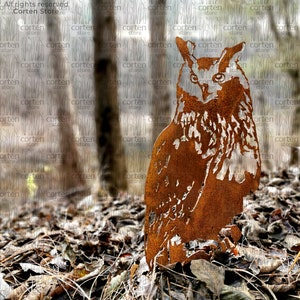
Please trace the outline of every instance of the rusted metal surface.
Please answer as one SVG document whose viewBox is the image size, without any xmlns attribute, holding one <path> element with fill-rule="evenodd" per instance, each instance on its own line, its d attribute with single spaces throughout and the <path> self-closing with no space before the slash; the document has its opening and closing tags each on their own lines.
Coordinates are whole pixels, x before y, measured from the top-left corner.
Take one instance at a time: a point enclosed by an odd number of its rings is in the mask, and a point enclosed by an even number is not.
<svg viewBox="0 0 300 300">
<path fill-rule="evenodd" d="M 242 69 L 237 63 L 245 44 L 241 43 L 229 48 L 225 48 L 219 57 L 207 57 L 197 58 L 193 55 L 195 44 L 177 37 L 176 42 L 183 59 L 183 63 L 179 73 L 177 85 L 177 105 L 174 117 L 170 124 L 164 129 L 157 139 L 154 145 L 145 186 L 146 215 L 145 228 L 145 250 L 148 263 L 151 269 L 155 263 L 166 265 L 178 262 L 185 263 L 191 260 L 202 256 L 201 252 L 195 253 L 188 251 L 185 244 L 198 239 L 217 239 L 220 229 L 230 222 L 233 216 L 241 212 L 243 207 L 243 196 L 258 188 L 260 173 L 260 161 L 259 148 L 255 125 L 252 115 L 252 103 L 248 81 Z"/>
</svg>

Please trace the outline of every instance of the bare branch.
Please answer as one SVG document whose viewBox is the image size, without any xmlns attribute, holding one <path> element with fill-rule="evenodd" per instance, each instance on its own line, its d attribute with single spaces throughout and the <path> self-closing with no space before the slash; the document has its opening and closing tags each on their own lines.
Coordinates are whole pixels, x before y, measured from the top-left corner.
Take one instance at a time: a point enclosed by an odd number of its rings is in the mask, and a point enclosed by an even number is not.
<svg viewBox="0 0 300 300">
<path fill-rule="evenodd" d="M 288 11 L 288 2 L 290 1 L 285 1 L 287 0 L 283 1 L 284 7 L 284 15 L 287 31 L 287 35 L 288 37 L 292 37 L 291 26 L 290 17 Z"/>
<path fill-rule="evenodd" d="M 276 25 L 274 14 L 272 8 L 272 6 L 269 6 L 267 11 L 269 19 L 271 29 L 278 44 L 282 43 L 281 42 L 281 38 L 277 28 Z"/>
</svg>

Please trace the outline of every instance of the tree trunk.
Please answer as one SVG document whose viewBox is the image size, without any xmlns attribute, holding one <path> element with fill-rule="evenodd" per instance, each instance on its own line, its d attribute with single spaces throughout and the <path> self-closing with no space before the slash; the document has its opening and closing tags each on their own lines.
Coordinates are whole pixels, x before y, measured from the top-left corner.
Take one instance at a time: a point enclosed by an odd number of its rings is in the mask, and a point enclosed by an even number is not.
<svg viewBox="0 0 300 300">
<path fill-rule="evenodd" d="M 295 110 L 294 112 L 292 124 L 292 135 L 295 136 L 300 137 L 300 107 L 298 106 Z M 290 165 L 299 165 L 300 161 L 299 160 L 299 145 L 296 144 L 291 147 L 291 152 Z M 299 140 L 297 138 L 298 142 L 299 144 Z"/>
<path fill-rule="evenodd" d="M 151 2 L 150 19 L 150 40 L 151 71 L 152 93 L 152 113 L 153 126 L 152 137 L 152 144 L 154 142 L 160 133 L 170 122 L 170 100 L 167 72 L 167 56 L 165 44 L 165 28 L 166 6 L 166 0 L 155 0 Z"/>
<path fill-rule="evenodd" d="M 127 173 L 126 168 L 125 153 L 122 140 L 119 116 L 119 107 L 117 95 L 117 76 L 116 53 L 116 27 L 114 17 L 114 1 L 110 0 L 92 0 L 92 6 L 94 33 L 94 66 L 95 94 L 95 111 L 96 133 L 98 156 L 100 172 L 100 186 L 114 196 L 120 191 L 127 189 Z"/>
<path fill-rule="evenodd" d="M 262 132 L 263 142 L 261 146 L 259 147 L 261 148 L 260 151 L 262 159 L 262 162 L 265 168 L 270 171 L 272 170 L 272 165 L 271 160 L 269 157 L 270 153 L 269 148 L 270 143 L 269 138 L 269 126 L 267 122 L 262 128 Z M 266 103 L 265 98 L 263 94 L 260 94 L 259 98 L 258 96 L 258 100 L 260 103 L 261 108 L 260 106 L 261 115 L 267 115 L 266 110 Z"/>
<path fill-rule="evenodd" d="M 57 51 L 55 47 L 51 47 L 50 53 L 52 68 L 52 78 L 57 83 L 51 91 L 51 96 L 57 108 L 57 115 L 59 123 L 59 127 L 61 158 L 61 183 L 63 189 L 71 189 L 77 187 L 84 187 L 86 184 L 84 177 L 83 170 L 80 162 L 80 158 L 76 143 L 74 132 L 75 124 L 75 116 L 71 103 L 73 96 L 72 87 L 70 82 L 70 78 L 63 51 L 59 50 Z M 48 35 L 48 40 L 50 44 L 60 43 L 62 40 L 59 15 L 53 13 L 51 14 L 46 14 L 46 18 Z M 44 0 L 44 3 L 49 7 L 53 7 L 55 0 Z"/>
<path fill-rule="evenodd" d="M 300 42 L 299 28 L 297 27 L 296 33 L 292 33 L 291 28 L 291 22 L 289 12 L 290 11 L 289 6 L 294 2 L 290 1 L 282 1 L 282 8 L 279 12 L 284 14 L 279 17 L 283 17 L 285 24 L 286 32 L 283 34 L 278 31 L 277 24 L 273 11 L 272 6 L 269 7 L 268 14 L 270 26 L 273 33 L 278 46 L 280 52 L 279 55 L 284 57 L 285 61 L 289 61 L 293 56 L 293 59 L 297 61 L 297 69 L 287 69 L 286 71 L 289 76 L 293 82 L 294 88 L 293 95 L 295 99 L 299 99 L 300 93 L 300 79 L 299 56 L 298 54 Z M 291 132 L 292 136 L 297 136 L 297 142 L 293 145 L 291 145 L 290 155 L 290 159 L 289 164 L 292 165 L 299 164 L 299 155 L 298 151 L 299 143 L 298 139 L 300 136 L 300 129 L 299 125 L 300 115 L 300 106 L 297 106 L 294 111 L 293 115 L 292 128 Z"/>
</svg>

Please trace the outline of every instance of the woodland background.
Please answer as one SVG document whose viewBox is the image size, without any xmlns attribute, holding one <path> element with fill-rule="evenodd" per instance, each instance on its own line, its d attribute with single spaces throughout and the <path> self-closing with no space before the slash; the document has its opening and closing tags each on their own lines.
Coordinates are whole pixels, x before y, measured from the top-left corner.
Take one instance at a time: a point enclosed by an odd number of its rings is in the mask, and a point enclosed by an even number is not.
<svg viewBox="0 0 300 300">
<path fill-rule="evenodd" d="M 153 141 L 158 132 L 170 121 L 176 102 L 175 96 L 177 77 L 182 61 L 175 44 L 175 36 L 193 40 L 197 45 L 197 56 L 218 56 L 224 48 L 245 40 L 246 48 L 240 62 L 249 80 L 253 99 L 254 113 L 260 144 L 264 171 L 273 171 L 291 164 L 298 164 L 300 99 L 299 2 L 278 0 L 238 0 L 224 1 L 218 0 L 162 1 L 150 0 L 110 1 L 66 0 L 6 1 L 0 0 L 0 7 L 0 165 L 1 170 L 0 191 L 0 208 L 8 212 L 21 202 L 56 198 L 80 188 L 93 188 L 100 192 L 111 179 L 111 160 L 105 160 L 105 149 L 109 143 L 115 157 L 122 160 L 116 162 L 119 186 L 116 191 L 128 188 L 129 193 L 143 194 L 143 186 Z M 101 138 L 101 130 L 95 126 L 95 108 L 97 117 L 102 116 L 102 131 L 108 123 L 115 130 L 97 150 L 97 143 Z M 115 109 L 112 114 L 108 114 L 105 105 L 111 105 Z M 118 167 L 125 162 L 121 156 L 124 151 L 126 166 Z M 118 119 L 120 119 L 120 130 L 118 134 Z"/>
</svg>

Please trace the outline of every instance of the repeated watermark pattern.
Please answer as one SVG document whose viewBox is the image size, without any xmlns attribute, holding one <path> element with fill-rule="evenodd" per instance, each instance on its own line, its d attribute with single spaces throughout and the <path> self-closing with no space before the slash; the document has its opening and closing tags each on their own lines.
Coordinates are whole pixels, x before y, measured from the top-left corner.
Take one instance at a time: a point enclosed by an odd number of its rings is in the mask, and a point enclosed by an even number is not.
<svg viewBox="0 0 300 300">
<path fill-rule="evenodd" d="M 218 57 L 224 48 L 245 41 L 245 51 L 238 63 L 248 76 L 253 102 L 253 115 L 260 143 L 268 142 L 269 147 L 261 150 L 262 165 L 267 160 L 278 166 L 287 163 L 290 147 L 299 146 L 299 134 L 292 130 L 292 122 L 295 110 L 300 106 L 299 95 L 295 94 L 294 85 L 289 74 L 299 72 L 300 63 L 292 47 L 286 49 L 282 52 L 277 43 L 274 31 L 283 36 L 289 33 L 291 37 L 298 32 L 297 4 L 293 2 L 290 8 L 290 23 L 286 24 L 280 14 L 279 6 L 275 2 L 267 0 L 226 1 L 218 0 L 194 0 L 166 1 L 165 5 L 157 5 L 155 0 L 106 1 L 99 13 L 114 12 L 116 25 L 116 40 L 106 36 L 105 49 L 117 50 L 116 65 L 118 72 L 118 80 L 111 81 L 108 86 L 117 89 L 123 139 L 129 159 L 128 166 L 128 179 L 138 192 L 143 193 L 143 186 L 151 145 L 151 131 L 154 125 L 170 123 L 176 104 L 176 77 L 182 65 L 182 60 L 176 49 L 175 37 L 180 36 L 186 40 L 193 40 L 196 45 L 196 57 Z M 33 0 L 1 0 L 0 5 L 0 66 L 0 134 L 1 138 L 0 159 L 7 167 L 12 161 L 26 163 L 27 173 L 31 172 L 28 161 L 28 154 L 33 147 L 40 147 L 44 155 L 42 165 L 46 166 L 58 163 L 61 154 L 57 148 L 58 138 L 56 134 L 60 123 L 67 121 L 68 115 L 58 118 L 53 101 L 53 92 L 68 88 L 72 95 L 70 104 L 75 113 L 78 127 L 76 134 L 76 143 L 82 151 L 92 153 L 89 163 L 96 164 L 91 160 L 96 158 L 94 120 L 94 57 L 92 12 L 89 0 L 57 0 L 53 1 Z M 165 91 L 171 107 L 170 116 L 152 115 L 152 96 L 158 91 Z M 54 42 L 48 42 L 46 16 L 50 14 L 60 17 L 62 40 Z M 151 14 L 155 14 L 161 18 L 165 18 L 165 39 L 151 39 Z M 164 72 L 151 75 L 151 69 L 156 68 L 151 55 L 165 51 Z M 66 63 L 59 76 L 54 76 L 51 63 L 57 53 L 63 54 Z M 10 198 L 23 196 L 21 190 L 4 194 L 4 183 L 0 183 L 0 198 Z M 273 30 L 267 17 L 271 11 L 276 18 Z M 85 177 L 93 181 L 93 172 L 88 171 Z M 38 164 L 37 160 L 32 159 L 32 170 Z M 66 71 L 71 76 L 67 79 L 62 76 Z M 21 175 L 19 183 L 27 181 Z"/>
</svg>

